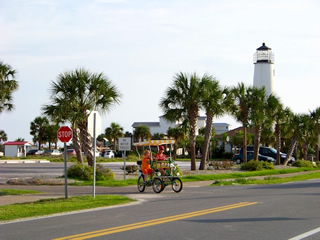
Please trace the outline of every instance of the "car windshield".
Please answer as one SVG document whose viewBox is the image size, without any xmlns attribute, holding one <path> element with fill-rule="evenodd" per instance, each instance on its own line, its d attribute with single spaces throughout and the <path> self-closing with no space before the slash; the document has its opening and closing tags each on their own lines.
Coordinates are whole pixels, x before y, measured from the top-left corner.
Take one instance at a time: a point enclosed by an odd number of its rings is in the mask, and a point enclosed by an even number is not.
<svg viewBox="0 0 320 240">
<path fill-rule="evenodd" d="M 277 150 L 273 148 L 269 148 L 273 153 L 277 153 Z"/>
</svg>

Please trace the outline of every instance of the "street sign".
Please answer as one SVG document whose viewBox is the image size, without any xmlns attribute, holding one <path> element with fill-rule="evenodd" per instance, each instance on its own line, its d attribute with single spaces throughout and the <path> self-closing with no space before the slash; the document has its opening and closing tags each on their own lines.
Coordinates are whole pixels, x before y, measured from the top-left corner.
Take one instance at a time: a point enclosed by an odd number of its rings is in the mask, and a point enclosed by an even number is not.
<svg viewBox="0 0 320 240">
<path fill-rule="evenodd" d="M 88 117 L 88 131 L 91 136 L 92 137 L 93 137 L 94 129 L 94 113 L 96 116 L 96 121 L 95 125 L 96 127 L 95 131 L 97 136 L 100 134 L 101 130 L 101 118 L 98 112 L 96 111 L 92 111 Z"/>
<path fill-rule="evenodd" d="M 131 149 L 131 138 L 129 137 L 120 137 L 118 140 L 118 150 L 121 151 L 130 151 Z"/>
<path fill-rule="evenodd" d="M 64 143 L 69 142 L 72 138 L 72 129 L 71 131 L 70 127 L 66 126 L 61 126 L 57 132 L 57 136 L 60 141 Z"/>
</svg>

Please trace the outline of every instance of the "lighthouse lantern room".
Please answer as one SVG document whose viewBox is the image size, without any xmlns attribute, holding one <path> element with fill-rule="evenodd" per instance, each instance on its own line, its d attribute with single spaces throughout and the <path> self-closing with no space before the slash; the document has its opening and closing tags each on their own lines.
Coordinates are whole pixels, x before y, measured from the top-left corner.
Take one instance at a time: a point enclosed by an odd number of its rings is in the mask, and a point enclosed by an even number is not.
<svg viewBox="0 0 320 240">
<path fill-rule="evenodd" d="M 274 78 L 275 74 L 274 65 L 274 55 L 270 48 L 265 45 L 263 42 L 262 46 L 256 49 L 257 50 L 255 54 L 254 55 L 254 66 L 255 64 L 254 73 L 254 81 L 253 85 L 260 88 L 264 86 L 268 95 L 272 94 L 274 91 Z"/>
</svg>

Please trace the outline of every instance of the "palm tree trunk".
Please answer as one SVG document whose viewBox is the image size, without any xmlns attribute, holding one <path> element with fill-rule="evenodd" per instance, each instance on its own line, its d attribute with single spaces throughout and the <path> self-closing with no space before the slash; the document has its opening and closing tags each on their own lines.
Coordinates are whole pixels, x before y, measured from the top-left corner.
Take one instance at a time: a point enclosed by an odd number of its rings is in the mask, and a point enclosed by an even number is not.
<svg viewBox="0 0 320 240">
<path fill-rule="evenodd" d="M 280 159 L 281 142 L 281 134 L 280 127 L 277 123 L 276 125 L 276 130 L 275 128 L 276 136 L 276 144 L 277 154 L 276 165 L 280 165 L 281 164 Z"/>
<path fill-rule="evenodd" d="M 88 163 L 89 166 L 93 166 L 93 159 L 92 146 L 92 142 L 90 134 L 88 133 L 87 124 L 87 120 L 85 120 L 85 121 L 79 124 L 80 133 L 80 137 L 82 145 L 84 148 L 85 153 Z"/>
<path fill-rule="evenodd" d="M 197 112 L 192 112 L 194 113 L 189 114 L 190 118 L 190 126 L 191 124 L 190 131 L 190 143 L 191 165 L 191 169 L 192 171 L 196 170 L 196 156 L 195 151 L 196 139 L 196 135 L 197 119 L 198 115 Z"/>
<path fill-rule="evenodd" d="M 297 143 L 297 139 L 295 135 L 294 135 L 292 139 L 291 144 L 289 150 L 287 154 L 287 157 L 284 163 L 282 164 L 285 166 L 287 165 L 290 158 L 291 158 Z"/>
<path fill-rule="evenodd" d="M 254 149 L 254 160 L 258 161 L 259 148 L 260 144 L 261 135 L 262 129 L 261 125 L 257 125 L 255 128 L 255 134 Z"/>
<path fill-rule="evenodd" d="M 205 139 L 202 151 L 201 161 L 200 165 L 199 170 L 203 170 L 205 169 L 206 163 L 208 156 L 208 151 L 209 147 L 210 139 L 212 132 L 213 115 L 208 113 L 207 116 L 206 122 L 206 126 Z"/>
<path fill-rule="evenodd" d="M 243 163 L 247 163 L 247 129 L 245 125 L 243 125 L 243 135 L 244 133 L 243 140 Z"/>
<path fill-rule="evenodd" d="M 305 140 L 303 144 L 303 150 L 304 156 L 304 160 L 308 160 L 308 145 L 309 145 L 307 141 Z"/>
<path fill-rule="evenodd" d="M 72 142 L 76 153 L 77 159 L 78 162 L 83 165 L 84 164 L 82 156 L 80 142 L 77 130 L 77 127 L 74 126 L 72 129 L 73 134 L 72 138 Z"/>
<path fill-rule="evenodd" d="M 178 148 L 177 139 L 175 139 L 174 149 L 174 153 L 173 158 L 175 161 L 177 158 L 177 150 Z"/>
</svg>

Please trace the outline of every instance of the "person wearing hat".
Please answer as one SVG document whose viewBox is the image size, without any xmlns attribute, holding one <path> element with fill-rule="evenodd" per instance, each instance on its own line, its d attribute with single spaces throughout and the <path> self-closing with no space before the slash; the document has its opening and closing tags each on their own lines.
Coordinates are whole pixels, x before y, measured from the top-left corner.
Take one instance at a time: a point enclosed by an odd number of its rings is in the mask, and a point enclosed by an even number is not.
<svg viewBox="0 0 320 240">
<path fill-rule="evenodd" d="M 155 161 L 165 161 L 166 159 L 166 155 L 162 152 L 164 152 L 164 146 L 159 146 L 159 151 L 155 156 Z M 158 168 L 158 169 L 161 173 L 163 176 L 165 172 L 163 168 Z"/>
</svg>

